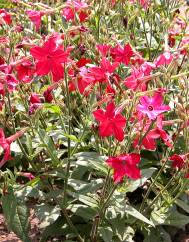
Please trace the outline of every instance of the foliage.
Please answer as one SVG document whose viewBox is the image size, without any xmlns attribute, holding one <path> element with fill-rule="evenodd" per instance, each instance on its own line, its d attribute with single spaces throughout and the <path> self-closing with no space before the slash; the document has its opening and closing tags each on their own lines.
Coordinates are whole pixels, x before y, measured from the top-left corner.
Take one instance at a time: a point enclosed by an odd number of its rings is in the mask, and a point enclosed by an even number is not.
<svg viewBox="0 0 189 242">
<path fill-rule="evenodd" d="M 137 233 L 142 234 L 144 242 L 162 241 L 167 242 L 172 240 L 174 228 L 183 228 L 189 221 L 188 191 L 189 175 L 188 161 L 189 155 L 189 110 L 188 95 L 189 91 L 188 74 L 188 8 L 183 1 L 165 0 L 100 0 L 68 0 L 63 3 L 45 4 L 20 0 L 0 1 L 0 158 L 0 184 L 1 204 L 8 228 L 14 232 L 23 241 L 29 242 L 29 203 L 33 205 L 40 224 L 40 241 L 44 242 L 62 235 L 65 241 L 94 242 L 100 241 L 109 242 L 134 241 Z"/>
</svg>

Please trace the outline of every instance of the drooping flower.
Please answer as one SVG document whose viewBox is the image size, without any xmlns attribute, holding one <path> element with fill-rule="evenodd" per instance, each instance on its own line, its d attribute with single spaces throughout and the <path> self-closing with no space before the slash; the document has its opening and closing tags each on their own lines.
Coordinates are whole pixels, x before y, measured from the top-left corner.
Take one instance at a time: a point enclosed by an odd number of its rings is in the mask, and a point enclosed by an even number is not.
<svg viewBox="0 0 189 242">
<path fill-rule="evenodd" d="M 124 129 L 126 123 L 126 119 L 119 113 L 116 112 L 116 108 L 114 103 L 112 102 L 108 104 L 105 111 L 101 109 L 99 109 L 93 112 L 93 114 L 95 118 L 99 123 L 99 135 L 102 137 L 114 136 L 118 141 L 122 141 L 124 138 L 124 133 L 123 129 Z"/>
<path fill-rule="evenodd" d="M 30 106 L 29 107 L 29 114 L 31 114 L 42 105 L 40 95 L 36 93 L 32 93 L 29 99 Z"/>
<path fill-rule="evenodd" d="M 163 129 L 163 115 L 159 115 L 157 118 L 156 127 L 155 127 L 150 130 L 149 129 L 152 122 L 151 120 L 148 120 L 145 126 L 143 128 L 143 118 L 138 115 L 139 121 L 136 125 L 137 128 L 134 130 L 135 136 L 133 143 L 134 148 L 136 148 L 137 145 L 139 145 L 139 141 L 141 137 L 141 131 L 143 136 L 144 135 L 146 136 L 142 138 L 141 143 L 139 148 L 143 148 L 147 150 L 155 151 L 156 149 L 156 141 L 157 139 L 161 139 L 168 147 L 172 147 L 173 146 L 171 138 L 167 132 Z M 142 126 L 142 130 L 141 128 Z"/>
<path fill-rule="evenodd" d="M 28 178 L 30 180 L 34 179 L 35 177 L 32 173 L 28 172 L 19 172 L 18 175 L 21 176 Z"/>
<path fill-rule="evenodd" d="M 161 66 L 162 65 L 169 65 L 172 61 L 174 57 L 173 56 L 170 52 L 165 52 L 159 56 L 155 61 L 154 63 L 156 66 L 157 67 Z"/>
<path fill-rule="evenodd" d="M 8 160 L 12 159 L 10 151 L 10 146 L 12 142 L 13 142 L 23 135 L 28 128 L 25 128 L 17 132 L 13 135 L 7 138 L 6 139 L 4 133 L 3 129 L 0 129 L 0 145 L 2 148 L 4 152 L 4 154 L 3 158 L 0 162 L 0 169 Z"/>
<path fill-rule="evenodd" d="M 10 14 L 4 9 L 0 9 L 0 24 L 4 24 L 1 20 L 2 18 L 4 22 L 9 25 L 12 23 L 12 19 Z"/>
<path fill-rule="evenodd" d="M 186 156 L 185 155 L 181 155 L 175 154 L 173 155 L 168 159 L 174 162 L 172 162 L 172 167 L 176 169 L 177 167 L 179 170 L 182 169 L 185 163 Z"/>
<path fill-rule="evenodd" d="M 48 73 L 52 73 L 53 79 L 54 82 L 58 81 L 63 78 L 64 69 L 62 64 L 66 62 L 69 54 L 68 50 L 64 51 L 62 47 L 57 46 L 56 43 L 55 38 L 51 37 L 48 41 L 46 41 L 42 47 L 36 46 L 30 49 L 30 52 L 32 56 L 36 59 L 36 71 L 37 75 L 42 76 L 44 76 L 48 74 Z"/>
<path fill-rule="evenodd" d="M 37 31 L 39 30 L 41 23 L 41 18 L 44 14 L 44 12 L 42 11 L 31 10 L 27 10 L 26 12 L 28 16 L 35 26 Z"/>
<path fill-rule="evenodd" d="M 88 7 L 87 3 L 83 0 L 67 0 L 65 6 L 61 12 L 62 16 L 68 21 L 72 21 L 75 20 L 75 16 L 77 13 L 80 21 L 81 22 L 85 22 L 88 17 L 88 12 L 86 11 Z"/>
<path fill-rule="evenodd" d="M 140 103 L 137 107 L 137 110 L 142 113 L 147 115 L 149 119 L 154 120 L 156 119 L 158 115 L 162 113 L 170 110 L 170 107 L 167 105 L 163 105 L 163 96 L 158 92 L 156 93 L 155 93 L 153 97 L 144 96 L 140 98 Z"/>
<path fill-rule="evenodd" d="M 139 154 L 131 153 L 129 154 L 123 154 L 116 157 L 111 157 L 106 160 L 106 163 L 111 167 L 114 169 L 114 182 L 117 183 L 121 182 L 125 176 L 135 180 L 141 178 L 141 173 L 137 165 L 140 161 L 140 156 Z"/>
<path fill-rule="evenodd" d="M 0 79 L 0 84 L 1 82 L 4 88 L 4 92 L 6 90 L 5 86 L 6 84 L 9 92 L 13 92 L 16 88 L 18 84 L 18 81 L 12 73 L 12 67 L 11 65 L 3 64 L 4 65 L 0 65 L 0 74 L 1 72 Z"/>
<path fill-rule="evenodd" d="M 111 54 L 114 60 L 114 61 L 125 64 L 126 65 L 128 65 L 130 62 L 130 60 L 134 53 L 129 43 L 127 44 L 123 47 L 120 45 L 118 45 L 111 49 Z"/>
</svg>

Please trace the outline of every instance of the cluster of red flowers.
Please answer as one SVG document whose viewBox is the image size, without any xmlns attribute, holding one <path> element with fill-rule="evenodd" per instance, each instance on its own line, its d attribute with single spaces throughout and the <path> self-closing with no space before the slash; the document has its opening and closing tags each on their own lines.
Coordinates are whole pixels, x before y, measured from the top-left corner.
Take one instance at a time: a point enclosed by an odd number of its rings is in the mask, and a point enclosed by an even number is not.
<svg viewBox="0 0 189 242">
<path fill-rule="evenodd" d="M 141 53 L 138 53 L 130 43 L 102 44 L 96 44 L 96 51 L 99 59 L 85 58 L 82 50 L 80 56 L 74 61 L 72 53 L 77 50 L 72 46 L 63 47 L 64 34 L 54 33 L 41 39 L 41 43 L 35 44 L 31 40 L 23 39 L 22 43 L 16 47 L 18 59 L 6 62 L 2 56 L 1 59 L 0 70 L 2 74 L 0 77 L 0 95 L 5 96 L 7 91 L 10 92 L 14 91 L 20 83 L 32 83 L 36 77 L 42 78 L 47 75 L 51 77 L 52 81 L 42 95 L 37 93 L 32 92 L 29 101 L 29 113 L 31 114 L 45 102 L 53 102 L 53 97 L 52 92 L 64 78 L 64 74 L 66 70 L 69 81 L 69 89 L 70 93 L 74 91 L 86 96 L 90 95 L 94 90 L 97 95 L 97 100 L 104 104 L 103 100 L 108 97 L 108 102 L 105 107 L 99 106 L 97 110 L 93 111 L 93 115 L 98 123 L 99 134 L 102 138 L 113 136 L 118 142 L 122 142 L 126 139 L 131 139 L 133 153 L 121 154 L 115 157 L 109 157 L 105 162 L 114 169 L 114 182 L 121 182 L 125 176 L 135 180 L 142 176 L 137 166 L 141 159 L 139 154 L 142 149 L 150 150 L 152 151 L 156 150 L 156 140 L 161 139 L 167 147 L 172 147 L 172 140 L 169 134 L 164 130 L 165 120 L 164 114 L 171 110 L 170 106 L 166 103 L 170 101 L 165 99 L 168 90 L 156 87 L 153 92 L 149 87 L 154 74 L 162 68 L 165 68 L 174 61 L 176 56 L 173 52 L 166 50 L 161 54 L 152 62 L 144 59 Z M 90 17 L 90 8 L 86 1 L 82 0 L 67 0 L 60 13 L 68 23 L 77 24 L 84 24 Z M 34 25 L 38 32 L 41 26 L 41 20 L 44 15 L 54 14 L 55 9 L 47 8 L 47 10 L 39 11 L 29 9 L 25 12 Z M 126 108 L 123 103 L 119 104 L 118 96 L 129 91 L 128 104 L 132 103 L 136 93 L 138 94 L 135 105 L 131 110 L 130 115 L 126 117 Z M 0 143 L 5 151 L 5 155 L 0 165 L 1 167 L 10 157 L 10 144 L 13 139 L 5 138 L 2 129 Z M 12 20 L 11 15 L 5 10 L 0 10 L 0 24 L 12 25 Z M 175 155 L 169 159 L 174 161 L 173 166 L 178 168 L 182 168 L 184 163 L 184 157 Z M 81 25 L 71 31 L 73 35 L 79 35 L 81 39 L 83 33 L 88 32 L 88 27 Z M 139 2 L 143 8 L 147 9 L 150 5 L 150 0 L 140 0 Z M 26 46 L 30 48 L 30 56 L 26 57 L 20 54 Z M 170 34 L 170 45 L 174 46 L 174 36 L 173 31 Z M 127 126 L 132 126 L 132 137 L 128 137 Z M 123 79 L 125 67 L 128 70 L 127 75 Z M 139 1 L 131 1 L 135 3 Z"/>
</svg>

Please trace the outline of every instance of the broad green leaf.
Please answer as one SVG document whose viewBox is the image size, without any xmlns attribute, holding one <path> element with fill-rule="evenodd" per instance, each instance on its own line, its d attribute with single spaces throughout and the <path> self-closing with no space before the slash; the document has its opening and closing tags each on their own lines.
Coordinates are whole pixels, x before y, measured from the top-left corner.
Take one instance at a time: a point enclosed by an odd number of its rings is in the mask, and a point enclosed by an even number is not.
<svg viewBox="0 0 189 242">
<path fill-rule="evenodd" d="M 122 201 L 122 203 L 116 202 L 116 206 L 118 207 L 120 211 L 130 215 L 148 224 L 152 226 L 154 226 L 153 222 L 148 219 L 138 211 L 136 209 L 129 205 L 125 204 L 124 205 Z"/>
<path fill-rule="evenodd" d="M 52 224 L 51 224 L 44 229 L 41 236 L 40 242 L 45 242 L 50 238 L 48 237 L 54 236 L 65 235 L 64 225 L 65 227 L 66 225 L 66 223 L 65 218 L 61 217 L 60 217 Z"/>
<path fill-rule="evenodd" d="M 97 213 L 98 212 L 94 209 L 82 204 L 73 204 L 72 206 L 72 204 L 68 206 L 68 209 L 74 213 L 76 215 L 81 217 L 87 222 L 93 218 L 94 218 L 94 217 Z"/>
<path fill-rule="evenodd" d="M 23 187 L 23 188 L 16 191 L 15 190 L 15 195 L 19 198 L 25 200 L 27 200 L 29 198 L 33 198 L 37 199 L 38 198 L 44 198 L 44 193 L 40 190 L 38 186 L 27 186 Z"/>
<path fill-rule="evenodd" d="M 153 222 L 152 222 L 139 212 L 134 208 L 133 207 L 129 205 L 125 205 L 125 213 L 130 215 L 148 224 L 152 226 L 154 226 Z"/>
<path fill-rule="evenodd" d="M 8 225 L 9 229 L 13 231 L 23 242 L 29 242 L 31 241 L 28 235 L 29 227 L 30 227 L 28 219 L 29 215 L 29 213 L 28 209 L 24 203 L 20 200 L 16 198 L 12 190 L 10 188 L 8 194 L 2 197 L 2 201 L 3 213 L 5 217 L 7 225 Z"/>
<path fill-rule="evenodd" d="M 137 188 L 142 186 L 153 174 L 157 169 L 152 167 L 153 168 L 143 169 L 142 172 L 141 177 L 142 177 L 141 179 L 133 180 L 131 180 L 127 188 L 126 187 L 126 192 L 132 192 L 136 190 Z"/>
<path fill-rule="evenodd" d="M 99 155 L 98 153 L 94 152 L 81 152 L 74 155 L 77 159 L 76 164 L 83 166 L 87 166 L 88 167 L 102 172 L 103 174 L 107 174 L 108 172 L 108 168 L 105 163 L 105 157 Z"/>
<path fill-rule="evenodd" d="M 80 180 L 73 179 L 69 179 L 68 182 L 69 185 L 76 191 L 81 191 L 79 192 L 83 194 L 86 193 L 91 192 L 91 193 L 96 191 L 98 189 L 103 185 L 103 179 L 101 179 L 91 180 L 89 184 L 89 181 L 88 183 Z"/>
<path fill-rule="evenodd" d="M 60 208 L 57 206 L 50 206 L 46 204 L 41 204 L 37 206 L 36 207 L 36 214 L 40 221 L 41 222 L 40 227 L 41 228 L 42 228 L 46 227 L 55 222 L 58 218 L 60 214 Z"/>
<path fill-rule="evenodd" d="M 170 235 L 161 227 L 163 226 L 159 226 L 154 229 L 153 227 L 149 232 L 149 233 L 146 234 L 145 237 L 144 242 L 156 242 L 154 241 L 163 242 L 172 242 Z"/>
<path fill-rule="evenodd" d="M 155 225 L 167 225 L 174 226 L 180 228 L 185 225 L 188 224 L 189 218 L 189 216 L 184 215 L 175 210 L 171 209 L 167 211 L 163 212 L 163 209 L 159 209 L 161 210 L 154 211 L 152 212 L 151 217 L 152 220 Z"/>
<path fill-rule="evenodd" d="M 108 242 L 112 241 L 113 233 L 112 229 L 110 228 L 112 227 L 100 227 L 99 230 L 99 232 L 104 242 Z"/>
<path fill-rule="evenodd" d="M 189 205 L 185 202 L 179 199 L 176 199 L 175 204 L 177 205 L 181 208 L 186 212 L 189 213 Z"/>
</svg>

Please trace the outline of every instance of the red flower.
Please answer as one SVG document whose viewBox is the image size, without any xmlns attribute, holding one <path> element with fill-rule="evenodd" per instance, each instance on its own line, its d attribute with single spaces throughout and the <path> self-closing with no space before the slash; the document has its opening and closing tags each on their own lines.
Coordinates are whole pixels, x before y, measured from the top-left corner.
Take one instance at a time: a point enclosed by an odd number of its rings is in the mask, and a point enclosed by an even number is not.
<svg viewBox="0 0 189 242">
<path fill-rule="evenodd" d="M 98 50 L 104 58 L 105 57 L 106 57 L 111 47 L 110 45 L 104 44 L 98 44 L 100 45 L 96 45 L 96 46 Z"/>
<path fill-rule="evenodd" d="M 4 9 L 0 9 L 0 24 L 4 24 L 2 23 L 1 22 L 1 17 L 5 22 L 6 24 L 10 25 L 12 22 L 11 15 Z"/>
<path fill-rule="evenodd" d="M 123 154 L 116 157 L 111 157 L 106 160 L 106 163 L 111 167 L 114 169 L 114 182 L 117 183 L 121 182 L 124 179 L 122 178 L 126 176 L 128 177 L 135 180 L 141 178 L 141 173 L 137 165 L 140 161 L 140 155 L 138 154 L 133 153 L 129 154 Z"/>
<path fill-rule="evenodd" d="M 62 11 L 62 15 L 67 21 L 71 20 L 75 20 L 75 14 L 78 13 L 79 18 L 80 22 L 84 22 L 88 17 L 88 12 L 87 14 L 86 10 L 88 6 L 86 2 L 82 0 L 67 0 L 66 5 Z"/>
<path fill-rule="evenodd" d="M 115 47 L 111 49 L 111 54 L 114 60 L 120 63 L 125 63 L 123 64 L 128 65 L 130 61 L 130 60 L 133 55 L 134 54 L 132 49 L 130 45 L 131 44 L 126 44 L 124 47 L 124 49 L 122 46 L 118 45 Z"/>
<path fill-rule="evenodd" d="M 68 51 L 64 51 L 61 47 L 57 47 L 56 44 L 55 38 L 51 37 L 48 41 L 46 41 L 42 47 L 36 46 L 30 49 L 31 54 L 37 61 L 36 67 L 36 71 L 37 75 L 42 76 L 49 74 L 47 73 L 52 73 L 53 79 L 53 81 L 58 81 L 63 78 L 64 69 L 63 68 L 62 64 L 66 62 L 68 57 Z"/>
<path fill-rule="evenodd" d="M 41 103 L 41 100 L 39 94 L 33 93 L 32 93 L 30 97 L 30 100 L 29 100 L 31 104 L 40 103 Z"/>
<path fill-rule="evenodd" d="M 157 66 L 155 67 L 158 67 L 162 65 L 168 65 L 172 62 L 173 58 L 173 56 L 170 52 L 166 52 L 162 54 L 155 60 L 154 64 Z"/>
<path fill-rule="evenodd" d="M 172 167 L 175 168 L 182 169 L 184 165 L 185 161 L 185 156 L 183 155 L 179 155 L 175 154 L 173 155 L 168 159 L 174 162 L 172 162 Z"/>
<path fill-rule="evenodd" d="M 103 82 L 107 82 L 109 81 L 109 77 L 112 75 L 115 70 L 119 65 L 119 64 L 120 63 L 116 62 L 112 64 L 105 58 L 103 58 L 101 62 L 99 67 L 94 66 L 89 69 L 90 74 L 94 77 L 95 81 Z"/>
<path fill-rule="evenodd" d="M 31 78 L 34 73 L 34 70 L 32 62 L 29 60 L 22 60 L 20 64 L 16 66 L 17 76 L 18 80 L 21 81 L 25 82 L 26 83 L 31 82 Z"/>
<path fill-rule="evenodd" d="M 163 105 L 163 98 L 161 94 L 157 92 L 153 97 L 144 96 L 140 98 L 140 103 L 142 103 L 137 106 L 137 110 L 144 114 L 147 114 L 148 118 L 152 120 L 154 120 L 156 119 L 158 115 L 162 113 L 170 110 L 170 107 L 167 105 Z"/>
<path fill-rule="evenodd" d="M 0 162 L 0 169 L 8 160 L 12 159 L 11 156 L 10 151 L 10 147 L 11 143 L 23 135 L 26 130 L 26 129 L 21 130 L 17 132 L 13 135 L 7 138 L 6 139 L 4 133 L 3 129 L 0 129 L 0 146 L 3 148 L 4 152 L 4 156 L 2 160 Z"/>
<path fill-rule="evenodd" d="M 126 119 L 119 113 L 116 112 L 115 105 L 112 101 L 111 103 L 107 105 L 106 110 L 106 111 L 99 109 L 93 112 L 95 119 L 99 121 L 99 132 L 100 136 L 105 137 L 111 136 L 113 135 L 118 141 L 122 141 L 124 138 L 124 133 L 123 129 L 124 129 L 126 123 Z"/>
</svg>

